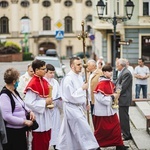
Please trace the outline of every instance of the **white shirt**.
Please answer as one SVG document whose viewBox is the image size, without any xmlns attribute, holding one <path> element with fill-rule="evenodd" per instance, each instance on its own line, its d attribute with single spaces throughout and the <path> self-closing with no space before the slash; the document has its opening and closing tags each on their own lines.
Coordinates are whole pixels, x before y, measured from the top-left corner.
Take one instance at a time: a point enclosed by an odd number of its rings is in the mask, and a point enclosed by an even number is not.
<svg viewBox="0 0 150 150">
<path fill-rule="evenodd" d="M 150 69 L 146 66 L 140 67 L 139 65 L 135 67 L 134 74 L 138 74 L 142 76 L 145 76 L 150 73 L 149 70 Z M 147 85 L 148 79 L 143 79 L 145 80 L 136 78 L 136 83 L 135 81 L 136 84 Z"/>
<path fill-rule="evenodd" d="M 134 74 L 134 70 L 132 66 L 128 66 L 127 69 L 131 72 L 132 76 Z"/>
<path fill-rule="evenodd" d="M 17 90 L 22 98 L 24 98 L 25 94 L 24 95 L 24 91 L 27 85 L 31 79 L 33 77 L 29 76 L 28 72 L 26 72 L 26 73 L 19 77 L 19 81 L 18 85 Z"/>
</svg>

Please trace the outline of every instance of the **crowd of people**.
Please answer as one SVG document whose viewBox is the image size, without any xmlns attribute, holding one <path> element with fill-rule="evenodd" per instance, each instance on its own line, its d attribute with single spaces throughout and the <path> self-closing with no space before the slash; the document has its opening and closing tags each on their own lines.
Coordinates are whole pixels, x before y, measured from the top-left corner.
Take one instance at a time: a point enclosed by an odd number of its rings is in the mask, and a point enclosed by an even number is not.
<svg viewBox="0 0 150 150">
<path fill-rule="evenodd" d="M 129 109 L 132 99 L 132 81 L 135 76 L 136 80 L 136 94 L 135 98 L 139 98 L 141 88 L 143 93 L 143 98 L 147 98 L 147 80 L 149 77 L 149 68 L 144 65 L 144 60 L 141 58 L 138 59 L 138 66 L 133 69 L 128 60 L 120 58 L 116 60 L 116 68 L 118 72 L 117 80 L 112 82 L 113 69 L 111 65 L 104 62 L 103 57 L 102 57 L 96 61 L 92 59 L 88 60 L 87 64 L 85 65 L 87 74 L 87 81 L 86 83 L 82 73 L 82 60 L 77 57 L 72 57 L 70 60 L 70 70 L 61 81 L 60 84 L 55 78 L 55 66 L 48 64 L 41 60 L 35 60 L 27 66 L 27 70 L 25 74 L 21 76 L 16 68 L 9 68 L 5 71 L 4 76 L 5 84 L 1 91 L 0 96 L 0 150 L 49 150 L 50 146 L 53 146 L 54 150 L 101 150 L 101 148 L 115 146 L 117 150 L 127 150 L 129 147 L 123 144 L 125 140 L 131 140 L 132 136 L 130 131 L 129 114 Z M 87 120 L 86 115 L 86 111 L 91 113 L 92 122 L 94 130 L 92 129 Z M 34 129 L 33 127 L 36 120 L 38 126 Z M 88 106 L 87 99 L 89 103 Z"/>
</svg>

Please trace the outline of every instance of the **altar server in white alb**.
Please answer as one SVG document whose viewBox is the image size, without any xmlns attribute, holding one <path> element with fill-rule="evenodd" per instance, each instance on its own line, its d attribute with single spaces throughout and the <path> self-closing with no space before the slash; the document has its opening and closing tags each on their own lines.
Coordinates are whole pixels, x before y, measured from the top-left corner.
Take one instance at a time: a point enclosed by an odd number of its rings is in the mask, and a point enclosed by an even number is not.
<svg viewBox="0 0 150 150">
<path fill-rule="evenodd" d="M 22 98 L 24 99 L 25 96 L 24 91 L 29 82 L 33 76 L 34 74 L 34 72 L 30 63 L 27 67 L 27 69 L 26 73 L 19 77 L 19 82 L 17 88 L 17 90 Z"/>
<path fill-rule="evenodd" d="M 64 103 L 63 104 L 64 117 L 62 122 L 58 139 L 59 139 L 56 148 L 60 150 L 95 150 L 100 149 L 98 144 L 88 123 L 84 112 L 88 107 L 86 105 L 86 89 L 88 89 L 88 84 L 83 82 L 82 76 L 80 76 L 80 73 L 82 68 L 82 64 L 80 58 L 76 57 L 74 57 L 70 59 L 70 63 L 71 71 L 64 78 L 61 83 L 61 97 Z"/>
<path fill-rule="evenodd" d="M 51 116 L 51 112 L 48 106 L 52 104 L 52 99 L 49 95 L 49 84 L 43 77 L 45 76 L 46 72 L 46 64 L 44 61 L 35 59 L 32 63 L 32 67 L 34 72 L 34 75 L 27 86 L 25 90 L 26 95 L 25 96 L 25 100 L 24 100 L 27 106 L 35 113 L 36 119 L 39 125 L 39 128 L 33 131 L 32 132 L 33 139 L 32 140 L 32 150 L 49 150 L 49 144 L 51 137 L 52 120 Z"/>
<path fill-rule="evenodd" d="M 59 130 L 60 130 L 61 122 L 60 109 L 62 109 L 62 101 L 60 97 L 60 89 L 58 81 L 55 78 L 54 80 L 55 74 L 55 69 L 53 65 L 49 64 L 46 65 L 47 71 L 45 75 L 45 78 L 52 87 L 52 95 L 54 107 L 51 109 L 52 115 L 52 130 L 51 135 L 50 146 L 53 146 L 55 150 L 56 150 L 56 146 L 58 138 Z"/>
</svg>

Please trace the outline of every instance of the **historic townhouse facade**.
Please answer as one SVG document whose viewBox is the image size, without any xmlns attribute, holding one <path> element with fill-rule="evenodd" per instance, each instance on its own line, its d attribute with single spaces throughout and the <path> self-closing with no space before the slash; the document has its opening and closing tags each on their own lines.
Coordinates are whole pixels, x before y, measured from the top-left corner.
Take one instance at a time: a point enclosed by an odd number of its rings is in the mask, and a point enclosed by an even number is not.
<svg viewBox="0 0 150 150">
<path fill-rule="evenodd" d="M 131 0 L 133 1 L 135 6 L 132 18 L 126 22 L 118 23 L 116 29 L 116 36 L 117 34 L 116 43 L 117 57 L 122 57 L 127 58 L 130 62 L 131 63 L 137 64 L 137 60 L 140 56 L 141 57 L 145 58 L 146 62 L 150 64 L 150 0 Z M 92 7 L 94 8 L 94 12 L 93 21 L 94 25 L 93 27 L 95 30 L 95 52 L 100 56 L 101 54 L 104 58 L 106 62 L 112 62 L 113 46 L 113 27 L 112 23 L 110 23 L 103 21 L 99 19 L 96 11 L 96 7 Z M 118 17 L 122 17 L 125 16 L 125 10 L 124 6 L 125 6 L 127 0 L 103 0 L 107 6 L 107 8 L 105 11 L 104 17 L 113 17 L 115 12 Z M 133 41 L 128 45 L 121 45 L 120 46 L 119 41 Z M 93 6 L 96 6 L 98 0 L 94 0 L 93 2 Z"/>
<path fill-rule="evenodd" d="M 73 55 L 73 54 L 77 52 L 82 51 L 82 42 L 77 39 L 77 35 L 81 32 L 81 23 L 83 19 L 86 25 L 86 29 L 90 32 L 92 27 L 93 4 L 93 0 L 0 0 L 0 38 L 1 42 L 6 41 L 13 41 L 17 43 L 24 48 L 28 47 L 28 51 L 33 53 L 35 55 L 39 55 L 40 51 L 44 51 L 48 49 L 56 49 L 60 56 L 65 56 L 69 57 Z M 92 43 L 89 37 L 86 41 L 87 50 L 90 54 L 92 50 Z M 56 31 L 60 31 L 60 29 L 62 34 L 64 31 L 64 39 L 59 40 L 55 38 Z M 61 36 L 62 37 L 63 33 Z"/>
</svg>

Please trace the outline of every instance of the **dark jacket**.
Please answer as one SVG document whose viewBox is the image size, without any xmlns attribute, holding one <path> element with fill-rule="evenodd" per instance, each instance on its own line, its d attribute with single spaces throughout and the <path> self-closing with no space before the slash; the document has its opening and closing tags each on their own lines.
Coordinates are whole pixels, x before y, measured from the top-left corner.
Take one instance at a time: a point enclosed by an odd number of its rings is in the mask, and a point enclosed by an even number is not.
<svg viewBox="0 0 150 150">
<path fill-rule="evenodd" d="M 130 106 L 132 99 L 132 76 L 130 72 L 127 68 L 124 68 L 121 73 L 116 82 L 116 88 L 118 84 L 121 84 L 122 89 L 120 94 L 119 101 L 119 106 Z"/>
</svg>

